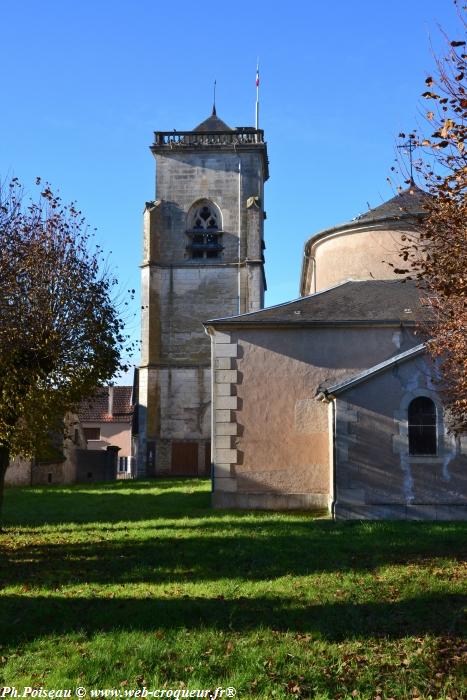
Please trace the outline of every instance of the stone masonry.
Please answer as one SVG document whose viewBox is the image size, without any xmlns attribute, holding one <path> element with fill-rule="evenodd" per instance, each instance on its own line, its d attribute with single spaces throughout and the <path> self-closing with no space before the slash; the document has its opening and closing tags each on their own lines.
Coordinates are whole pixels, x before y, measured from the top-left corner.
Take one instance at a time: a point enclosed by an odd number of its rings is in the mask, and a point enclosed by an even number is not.
<svg viewBox="0 0 467 700">
<path fill-rule="evenodd" d="M 264 182 L 268 176 L 267 153 L 262 131 L 246 128 L 231 129 L 214 114 L 191 132 L 157 132 L 151 149 L 156 160 L 157 171 L 155 200 L 146 203 L 144 214 L 144 237 L 142 271 L 142 356 L 139 374 L 139 432 L 137 462 L 139 476 L 154 476 L 168 474 L 200 475 L 209 472 L 211 424 L 211 357 L 210 342 L 201 323 L 207 319 L 258 310 L 263 307 L 265 284 L 263 248 L 264 207 Z M 201 221 L 193 222 L 193 213 L 204 208 L 215 217 L 214 235 L 202 233 L 196 227 Z"/>
</svg>

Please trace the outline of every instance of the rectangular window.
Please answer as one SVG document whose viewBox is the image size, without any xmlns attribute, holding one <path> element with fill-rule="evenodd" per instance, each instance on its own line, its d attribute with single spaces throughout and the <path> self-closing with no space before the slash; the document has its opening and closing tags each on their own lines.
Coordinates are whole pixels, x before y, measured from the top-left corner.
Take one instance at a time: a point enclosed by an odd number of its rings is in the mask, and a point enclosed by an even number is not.
<svg viewBox="0 0 467 700">
<path fill-rule="evenodd" d="M 130 463 L 130 457 L 122 456 L 123 457 L 119 457 L 119 462 L 118 469 L 120 473 L 128 472 L 129 471 Z"/>
<path fill-rule="evenodd" d="M 98 441 L 101 439 L 100 432 L 100 428 L 98 427 L 84 427 L 83 430 L 84 435 L 87 441 Z"/>
<path fill-rule="evenodd" d="M 408 424 L 409 454 L 415 456 L 420 455 L 435 456 L 437 453 L 437 421 L 436 408 L 434 403 L 430 398 L 423 396 L 419 396 L 411 401 L 408 408 Z"/>
</svg>

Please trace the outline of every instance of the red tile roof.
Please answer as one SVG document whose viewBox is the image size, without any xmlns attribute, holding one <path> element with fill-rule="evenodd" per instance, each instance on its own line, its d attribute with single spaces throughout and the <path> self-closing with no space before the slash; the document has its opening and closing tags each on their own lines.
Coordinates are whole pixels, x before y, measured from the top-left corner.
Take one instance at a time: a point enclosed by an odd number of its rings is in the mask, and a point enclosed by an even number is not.
<svg viewBox="0 0 467 700">
<path fill-rule="evenodd" d="M 132 386 L 116 386 L 112 387 L 105 387 L 99 388 L 94 396 L 80 403 L 78 414 L 81 422 L 123 422 L 127 423 L 131 422 L 133 413 L 132 398 Z M 109 391 L 113 393 L 112 412 L 110 413 Z"/>
</svg>

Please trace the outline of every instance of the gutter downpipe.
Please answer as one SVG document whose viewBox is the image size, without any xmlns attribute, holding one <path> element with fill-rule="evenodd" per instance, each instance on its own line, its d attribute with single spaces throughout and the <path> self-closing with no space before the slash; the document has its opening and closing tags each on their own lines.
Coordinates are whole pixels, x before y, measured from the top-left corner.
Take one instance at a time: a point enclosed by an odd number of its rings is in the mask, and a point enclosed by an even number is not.
<svg viewBox="0 0 467 700">
<path fill-rule="evenodd" d="M 215 382 L 215 378 L 214 374 L 215 370 L 214 366 L 215 354 L 215 329 L 211 326 L 205 326 L 204 329 L 206 334 L 210 338 L 211 348 L 211 452 L 210 457 L 211 465 L 210 469 L 211 489 L 211 499 L 215 489 L 215 473 L 214 462 L 215 440 L 215 421 L 214 416 L 215 410 L 214 401 L 215 397 L 214 392 Z"/>
<path fill-rule="evenodd" d="M 299 291 L 299 295 L 302 296 L 307 295 L 311 293 L 316 293 L 316 259 L 311 253 L 307 252 L 305 247 L 303 264 L 302 265 L 301 281 Z M 313 283 L 313 291 L 305 292 L 306 278 L 304 280 L 304 273 L 306 269 L 307 271 L 310 264 L 311 266 L 311 279 Z"/>
<path fill-rule="evenodd" d="M 241 178 L 242 174 L 241 163 L 241 158 L 239 153 L 237 151 L 238 163 L 238 312 L 239 316 L 242 312 L 241 309 Z"/>
<path fill-rule="evenodd" d="M 336 502 L 336 452 L 337 454 L 336 445 L 336 403 L 335 399 L 331 400 L 332 422 L 332 491 L 331 514 L 333 520 L 337 519 L 336 518 L 335 510 Z"/>
<path fill-rule="evenodd" d="M 326 392 L 326 389 L 317 393 L 317 399 L 324 403 L 330 404 L 330 408 L 331 414 L 328 418 L 328 426 L 331 430 L 331 440 L 330 459 L 331 463 L 330 474 L 330 496 L 331 500 L 330 505 L 331 519 L 336 520 L 335 512 L 336 500 L 336 457 L 337 453 L 336 442 L 336 403 L 335 396 Z M 329 426 L 329 421 L 333 425 Z"/>
</svg>

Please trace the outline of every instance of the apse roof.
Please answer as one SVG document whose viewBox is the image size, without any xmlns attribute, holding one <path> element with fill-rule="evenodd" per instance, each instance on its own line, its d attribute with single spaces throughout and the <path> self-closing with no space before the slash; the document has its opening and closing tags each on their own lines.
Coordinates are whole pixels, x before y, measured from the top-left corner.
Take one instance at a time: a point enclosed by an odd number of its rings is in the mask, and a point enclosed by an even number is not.
<svg viewBox="0 0 467 700">
<path fill-rule="evenodd" d="M 402 191 L 392 198 L 380 205 L 356 217 L 355 221 L 373 221 L 410 215 L 415 216 L 426 214 L 426 202 L 429 195 L 424 191 L 414 184 Z"/>
<path fill-rule="evenodd" d="M 319 231 L 312 235 L 306 242 L 305 247 L 313 244 L 323 237 L 334 233 L 343 231 L 347 229 L 390 220 L 395 221 L 402 219 L 404 220 L 417 218 L 426 214 L 425 204 L 430 195 L 414 184 L 387 201 L 376 207 L 364 213 L 357 216 L 351 220 Z"/>
<path fill-rule="evenodd" d="M 338 285 L 299 299 L 258 311 L 235 316 L 207 321 L 204 325 L 237 325 L 246 326 L 262 324 L 275 325 L 340 325 L 364 323 L 412 324 L 420 319 L 422 304 L 420 300 L 420 292 L 413 281 L 403 281 L 397 280 L 379 280 L 347 281 Z"/>
</svg>

